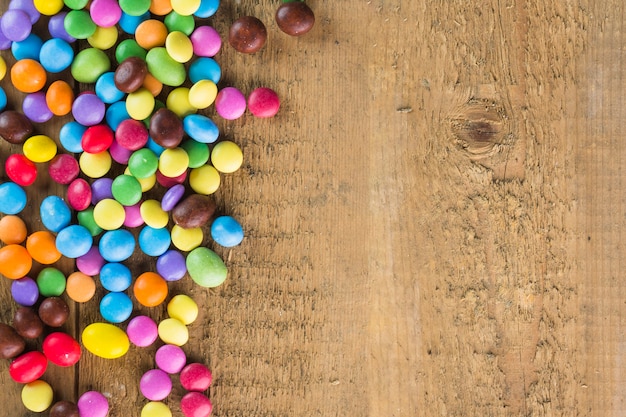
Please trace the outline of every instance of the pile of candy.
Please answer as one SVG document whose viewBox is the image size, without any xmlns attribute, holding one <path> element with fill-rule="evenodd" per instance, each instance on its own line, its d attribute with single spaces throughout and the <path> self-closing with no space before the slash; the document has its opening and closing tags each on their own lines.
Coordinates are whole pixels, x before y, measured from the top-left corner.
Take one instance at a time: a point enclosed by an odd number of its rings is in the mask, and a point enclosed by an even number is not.
<svg viewBox="0 0 626 417">
<path fill-rule="evenodd" d="M 210 226 L 211 242 L 227 248 L 239 245 L 245 236 L 242 226 L 232 216 L 216 215 L 216 204 L 212 196 L 220 186 L 221 176 L 237 171 L 243 163 L 243 151 L 234 141 L 220 139 L 220 129 L 204 111 L 212 106 L 218 116 L 227 121 L 241 118 L 247 110 L 255 117 L 270 118 L 281 108 L 278 96 L 271 88 L 259 87 L 247 95 L 233 86 L 218 87 L 222 70 L 214 58 L 222 47 L 222 37 L 207 21 L 218 10 L 219 0 L 12 0 L 0 19 L 0 50 L 11 50 L 13 66 L 0 55 L 0 81 L 8 74 L 16 97 L 23 97 L 20 107 L 8 102 L 6 92 L 0 87 L 0 137 L 10 144 L 20 146 L 22 151 L 8 155 L 3 163 L 8 181 L 0 182 L 0 274 L 11 280 L 11 293 L 18 306 L 11 325 L 0 323 L 0 357 L 12 360 L 8 370 L 13 381 L 23 384 L 22 400 L 26 408 L 37 413 L 49 409 L 49 416 L 107 417 L 109 410 L 108 398 L 96 391 L 83 392 L 76 403 L 55 399 L 52 387 L 42 379 L 49 363 L 63 367 L 76 365 L 85 349 L 91 354 L 111 360 L 125 355 L 131 346 L 146 347 L 162 342 L 155 355 L 156 368 L 144 373 L 138 385 L 146 400 L 141 417 L 165 417 L 173 415 L 165 401 L 172 389 L 172 375 L 177 375 L 186 393 L 179 401 L 185 417 L 207 417 L 213 409 L 206 392 L 213 381 L 210 370 L 201 363 L 188 363 L 182 347 L 189 339 L 188 325 L 196 319 L 199 308 L 191 297 L 179 293 L 167 301 L 168 318 L 157 323 L 147 315 L 132 316 L 136 306 L 154 307 L 164 304 L 170 295 L 167 283 L 189 277 L 198 285 L 209 288 L 221 285 L 227 277 L 227 268 L 220 256 L 205 245 L 204 229 Z M 27 187 L 36 183 L 44 165 L 50 179 L 65 187 L 65 196 L 47 195 L 38 207 L 43 230 L 29 232 L 20 214 L 28 204 Z M 240 53 L 255 53 L 264 46 L 268 34 L 265 25 L 256 17 L 244 16 L 231 23 L 227 42 Z M 302 1 L 284 1 L 274 16 L 279 29 L 288 35 L 299 36 L 309 31 L 316 21 L 310 8 Z M 79 340 L 60 330 L 71 314 L 67 301 L 85 304 L 94 298 L 99 284 L 106 292 L 98 303 L 103 321 L 86 325 Z M 125 263 L 136 251 L 137 245 L 143 254 L 155 258 L 155 271 L 132 272 Z M 69 118 L 55 138 L 36 131 L 38 126 L 56 117 Z M 54 265 L 63 258 L 74 259 L 76 268 L 67 275 Z M 27 339 L 41 345 L 41 349 L 28 349 Z"/>
</svg>

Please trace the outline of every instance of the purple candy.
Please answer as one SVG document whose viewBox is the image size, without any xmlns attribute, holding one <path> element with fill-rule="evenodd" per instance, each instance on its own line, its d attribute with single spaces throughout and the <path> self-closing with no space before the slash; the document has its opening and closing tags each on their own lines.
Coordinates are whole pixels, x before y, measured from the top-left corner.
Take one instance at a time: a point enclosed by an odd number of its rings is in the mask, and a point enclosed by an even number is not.
<svg viewBox="0 0 626 417">
<path fill-rule="evenodd" d="M 76 259 L 76 265 L 79 271 L 80 271 L 87 275 L 92 276 L 99 274 L 101 269 L 105 262 L 104 258 L 101 255 L 97 246 L 92 246 L 92 248 L 84 255 Z"/>
<path fill-rule="evenodd" d="M 131 228 L 139 227 L 145 223 L 142 217 L 140 212 L 140 208 L 142 201 L 134 205 L 130 206 L 124 206 L 125 214 L 124 226 Z"/>
<path fill-rule="evenodd" d="M 17 9 L 21 10 L 25 12 L 29 15 L 30 20 L 32 24 L 36 23 L 40 17 L 40 12 L 35 8 L 33 0 L 11 0 L 8 9 Z"/>
<path fill-rule="evenodd" d="M 165 344 L 156 351 L 155 360 L 157 367 L 170 374 L 176 374 L 180 372 L 186 364 L 187 358 L 183 350 L 178 346 L 169 344 Z"/>
<path fill-rule="evenodd" d="M 168 189 L 164 195 L 161 202 L 161 206 L 162 210 L 167 212 L 173 209 L 178 203 L 183 196 L 185 192 L 185 186 L 182 184 L 176 184 Z"/>
<path fill-rule="evenodd" d="M 112 185 L 113 179 L 109 178 L 99 178 L 93 182 L 91 186 L 92 190 L 92 204 L 95 205 L 100 201 L 104 199 L 113 199 L 112 189 Z"/>
<path fill-rule="evenodd" d="M 77 122 L 85 126 L 92 126 L 101 122 L 104 118 L 106 110 L 105 104 L 97 95 L 90 93 L 83 93 L 76 98 L 72 106 L 72 114 Z"/>
<path fill-rule="evenodd" d="M 13 9 L 11 10 L 7 10 L 0 18 L 0 29 L 5 36 L 7 38 L 12 41 L 17 41 L 17 42 L 25 40 L 30 34 L 32 29 L 32 24 L 28 13 L 19 9 Z"/>
<path fill-rule="evenodd" d="M 71 43 L 75 42 L 77 39 L 67 33 L 64 23 L 67 12 L 60 12 L 50 17 L 48 25 L 48 30 L 51 36 L 55 38 L 59 38 Z"/>
<path fill-rule="evenodd" d="M 172 249 L 167 251 L 158 257 L 156 263 L 156 268 L 159 275 L 167 281 L 176 281 L 182 279 L 185 275 L 187 271 L 185 258 L 183 254 L 176 250 Z"/>
<path fill-rule="evenodd" d="M 44 123 L 50 120 L 53 116 L 53 115 L 46 102 L 45 93 L 41 92 L 27 94 L 25 97 L 22 104 L 22 108 L 24 115 L 33 122 L 38 123 Z"/>
<path fill-rule="evenodd" d="M 14 297 L 15 302 L 23 306 L 33 306 L 37 301 L 39 297 L 39 292 L 38 287 L 35 280 L 29 277 L 24 277 L 17 280 L 12 281 L 11 288 L 11 292 L 13 299 Z"/>
<path fill-rule="evenodd" d="M 123 147 L 115 140 L 114 140 L 108 150 L 113 160 L 123 165 L 127 165 L 129 159 L 133 152 L 133 151 L 127 149 Z"/>
<path fill-rule="evenodd" d="M 140 390 L 146 398 L 152 401 L 159 401 L 165 399 L 170 394 L 172 387 L 172 382 L 169 374 L 160 369 L 152 369 L 143 374 L 140 380 Z"/>
<path fill-rule="evenodd" d="M 152 345 L 158 337 L 158 328 L 156 323 L 150 317 L 143 315 L 137 316 L 130 320 L 127 326 L 126 332 L 131 343 L 139 347 L 146 347 Z"/>
<path fill-rule="evenodd" d="M 79 413 L 81 417 L 106 417 L 109 410 L 109 406 L 107 398 L 102 394 L 96 391 L 87 391 L 80 396 L 77 402 Z"/>
<path fill-rule="evenodd" d="M 12 41 L 5 36 L 0 29 L 0 50 L 6 50 L 10 49 L 12 45 Z"/>
<path fill-rule="evenodd" d="M 190 36 L 194 54 L 198 56 L 209 57 L 215 56 L 220 50 L 222 42 L 219 34 L 212 26 L 198 26 Z"/>
<path fill-rule="evenodd" d="M 236 119 L 242 116 L 246 109 L 246 99 L 243 93 L 235 87 L 226 87 L 219 91 L 216 97 L 214 105 L 218 114 L 225 119 L 230 120 Z"/>
</svg>

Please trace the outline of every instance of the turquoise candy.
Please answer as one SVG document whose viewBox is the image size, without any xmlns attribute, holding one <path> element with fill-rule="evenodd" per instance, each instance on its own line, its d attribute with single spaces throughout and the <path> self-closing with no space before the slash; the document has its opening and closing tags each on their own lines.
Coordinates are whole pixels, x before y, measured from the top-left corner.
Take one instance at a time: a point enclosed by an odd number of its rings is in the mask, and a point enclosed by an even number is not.
<svg viewBox="0 0 626 417">
<path fill-rule="evenodd" d="M 151 49 L 146 56 L 146 60 L 149 72 L 159 81 L 168 86 L 180 86 L 186 80 L 186 73 L 185 66 L 171 58 L 164 47 L 157 47 Z"/>
<path fill-rule="evenodd" d="M 76 81 L 84 83 L 95 83 L 101 75 L 108 71 L 109 71 L 111 64 L 109 59 L 103 51 L 95 48 L 88 48 L 81 51 L 75 56 L 74 61 L 71 66 L 71 73 Z"/>
<path fill-rule="evenodd" d="M 58 251 L 64 256 L 70 258 L 77 258 L 86 254 L 91 249 L 93 242 L 93 238 L 90 232 L 84 227 L 80 225 L 70 225 L 60 231 L 57 235 L 55 243 Z"/>
<path fill-rule="evenodd" d="M 70 225 L 72 218 L 72 214 L 70 209 L 66 202 L 61 198 L 54 195 L 44 198 L 40 205 L 40 217 L 43 224 L 46 228 L 52 232 L 57 233 L 61 230 Z"/>
<path fill-rule="evenodd" d="M 27 203 L 27 196 L 25 190 L 17 184 L 13 182 L 5 182 L 0 185 L 0 213 L 8 214 L 11 215 L 20 213 L 25 207 Z"/>
<path fill-rule="evenodd" d="M 72 10 L 65 15 L 64 24 L 64 28 L 69 35 L 77 39 L 87 39 L 95 33 L 96 29 L 96 25 L 91 18 L 90 14 L 86 11 L 82 10 Z"/>
<path fill-rule="evenodd" d="M 219 129 L 215 123 L 208 117 L 200 114 L 192 114 L 184 117 L 183 122 L 183 127 L 186 134 L 193 139 L 199 142 L 207 144 L 215 142 L 219 136 Z"/>
<path fill-rule="evenodd" d="M 204 287 L 211 288 L 221 285 L 225 280 L 227 276 L 227 269 L 223 261 L 216 253 L 209 249 L 201 246 L 194 249 L 187 255 L 186 262 L 186 266 L 189 274 L 193 281 L 199 285 Z"/>
</svg>

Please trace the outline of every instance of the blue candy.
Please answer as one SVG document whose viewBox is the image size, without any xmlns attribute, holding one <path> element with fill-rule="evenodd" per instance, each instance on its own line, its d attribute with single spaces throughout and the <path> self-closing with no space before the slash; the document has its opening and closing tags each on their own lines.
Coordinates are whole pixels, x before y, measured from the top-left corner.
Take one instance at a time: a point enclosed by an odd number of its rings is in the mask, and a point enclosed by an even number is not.
<svg viewBox="0 0 626 417">
<path fill-rule="evenodd" d="M 27 203 L 27 195 L 23 188 L 14 182 L 5 182 L 0 185 L 0 213 L 9 214 L 11 215 L 20 213 L 25 207 Z"/>
<path fill-rule="evenodd" d="M 99 276 L 101 284 L 106 290 L 116 292 L 124 291 L 129 288 L 132 282 L 132 275 L 130 269 L 123 264 L 119 263 L 107 263 L 101 268 Z"/>
<path fill-rule="evenodd" d="M 188 136 L 197 141 L 203 143 L 213 143 L 219 138 L 219 129 L 215 123 L 208 117 L 200 114 L 191 114 L 184 117 L 183 122 L 183 127 Z"/>
<path fill-rule="evenodd" d="M 49 230 L 55 233 L 66 227 L 71 223 L 72 217 L 71 210 L 65 201 L 61 198 L 54 195 L 46 197 L 41 203 L 40 208 L 40 215 L 43 225 Z"/>
<path fill-rule="evenodd" d="M 13 55 L 16 60 L 31 59 L 39 61 L 40 57 L 40 51 L 42 47 L 43 43 L 42 39 L 35 34 L 31 33 L 25 40 L 17 42 L 13 42 L 11 46 L 11 50 Z"/>
<path fill-rule="evenodd" d="M 83 153 L 82 142 L 82 137 L 87 128 L 75 121 L 71 121 L 62 126 L 59 133 L 59 138 L 60 142 L 64 149 L 71 153 Z"/>
<path fill-rule="evenodd" d="M 64 40 L 59 38 L 54 38 L 46 41 L 41 47 L 39 58 L 40 63 L 46 71 L 53 73 L 58 73 L 68 68 L 74 60 L 74 51 L 72 46 Z"/>
<path fill-rule="evenodd" d="M 150 137 L 149 137 L 147 142 L 146 147 L 152 151 L 153 151 L 156 156 L 160 156 L 164 151 L 166 149 L 162 146 L 158 144 Z"/>
<path fill-rule="evenodd" d="M 244 234 L 242 226 L 231 216 L 220 216 L 214 220 L 211 226 L 211 236 L 215 242 L 224 247 L 231 247 L 239 245 L 243 241 Z"/>
<path fill-rule="evenodd" d="M 124 229 L 118 229 L 105 232 L 101 237 L 99 243 L 99 251 L 103 258 L 108 262 L 121 262 L 129 258 L 132 254 L 136 246 L 135 239 L 132 233 Z"/>
<path fill-rule="evenodd" d="M 194 16 L 200 18 L 206 18 L 210 17 L 215 14 L 218 9 L 220 4 L 220 0 L 201 0 L 200 7 L 194 12 Z"/>
<path fill-rule="evenodd" d="M 221 78 L 221 68 L 217 62 L 213 59 L 208 57 L 200 57 L 191 63 L 189 70 L 189 78 L 191 82 L 195 84 L 197 82 L 204 79 L 213 81 L 217 85 Z"/>
<path fill-rule="evenodd" d="M 171 243 L 171 238 L 169 230 L 166 228 L 161 228 L 157 229 L 149 226 L 144 226 L 139 234 L 138 240 L 140 248 L 147 256 L 155 256 L 157 257 L 163 254 L 168 250 Z"/>
<path fill-rule="evenodd" d="M 120 19 L 118 23 L 121 29 L 128 34 L 134 35 L 137 28 L 142 22 L 150 18 L 150 12 L 147 12 L 139 16 L 133 16 L 123 12 Z"/>
<path fill-rule="evenodd" d="M 95 87 L 95 92 L 98 97 L 105 103 L 110 104 L 119 101 L 124 97 L 125 93 L 119 90 L 116 86 L 114 80 L 114 74 L 116 73 L 112 72 L 107 72 L 101 75 L 96 82 Z"/>
<path fill-rule="evenodd" d="M 128 113 L 126 109 L 126 105 L 125 101 L 117 101 L 109 106 L 105 114 L 105 119 L 109 127 L 114 131 L 116 131 L 119 125 L 123 120 L 130 119 L 130 115 Z"/>
<path fill-rule="evenodd" d="M 79 225 L 70 225 L 63 229 L 57 234 L 56 243 L 57 250 L 63 255 L 69 258 L 77 258 L 86 254 L 91 249 L 93 242 L 93 238 L 89 230 L 83 226 Z"/>
<path fill-rule="evenodd" d="M 110 292 L 103 297 L 100 303 L 100 315 L 107 321 L 113 323 L 120 323 L 128 319 L 132 313 L 133 307 L 132 301 L 127 294 L 120 292 Z"/>
<path fill-rule="evenodd" d="M 5 91 L 1 86 L 0 88 L 0 111 L 4 110 L 6 108 L 7 104 L 7 96 Z"/>
</svg>

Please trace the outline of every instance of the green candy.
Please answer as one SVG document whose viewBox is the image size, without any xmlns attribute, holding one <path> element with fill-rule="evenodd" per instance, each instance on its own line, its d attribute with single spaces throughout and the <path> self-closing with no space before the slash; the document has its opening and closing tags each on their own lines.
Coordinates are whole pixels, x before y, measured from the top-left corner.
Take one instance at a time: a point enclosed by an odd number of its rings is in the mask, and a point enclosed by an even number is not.
<svg viewBox="0 0 626 417">
<path fill-rule="evenodd" d="M 186 73 L 185 66 L 171 58 L 164 47 L 158 47 L 150 49 L 146 56 L 146 62 L 148 67 L 148 71 L 158 80 L 165 85 L 176 87 L 182 85 L 186 78 Z"/>
<path fill-rule="evenodd" d="M 64 0 L 64 4 L 69 8 L 74 10 L 78 10 L 82 9 L 86 7 L 89 1 L 90 0 Z"/>
<path fill-rule="evenodd" d="M 110 69 L 111 64 L 106 54 L 101 50 L 94 48 L 88 48 L 79 52 L 75 57 L 71 67 L 71 74 L 76 81 L 83 83 L 95 83 L 99 77 Z"/>
<path fill-rule="evenodd" d="M 126 39 L 120 42 L 116 48 L 115 55 L 118 64 L 122 62 L 126 59 L 130 57 L 138 57 L 145 60 L 147 52 L 145 49 L 138 45 L 138 43 L 133 39 Z"/>
<path fill-rule="evenodd" d="M 132 153 L 128 161 L 128 168 L 133 177 L 140 179 L 147 178 L 155 174 L 158 168 L 158 158 L 153 151 L 147 148 L 142 148 Z"/>
<path fill-rule="evenodd" d="M 88 208 L 88 209 L 78 212 L 77 217 L 78 223 L 87 229 L 93 237 L 99 235 L 103 230 L 95 221 L 93 213 L 93 207 Z"/>
<path fill-rule="evenodd" d="M 201 286 L 209 288 L 217 287 L 223 283 L 227 277 L 227 269 L 221 258 L 213 251 L 205 247 L 197 247 L 188 253 L 186 260 L 186 266 L 189 274 L 193 281 Z"/>
<path fill-rule="evenodd" d="M 169 33 L 177 31 L 181 32 L 188 36 L 192 34 L 195 28 L 195 21 L 193 15 L 188 16 L 184 16 L 172 11 L 165 17 L 164 22 L 167 28 Z"/>
<path fill-rule="evenodd" d="M 113 180 L 111 189 L 114 199 L 124 206 L 131 206 L 139 202 L 142 197 L 142 190 L 140 182 L 134 177 L 130 175 L 120 175 Z"/>
<path fill-rule="evenodd" d="M 87 39 L 95 33 L 97 27 L 91 18 L 89 13 L 83 10 L 72 10 L 66 14 L 64 21 L 64 28 L 68 34 L 77 39 Z"/>
<path fill-rule="evenodd" d="M 149 10 L 151 4 L 151 0 L 119 0 L 119 5 L 123 12 L 129 15 L 134 16 L 141 16 Z"/>
<path fill-rule="evenodd" d="M 195 140 L 191 139 L 187 139 L 182 142 L 180 146 L 186 151 L 189 157 L 189 168 L 198 168 L 202 166 L 209 160 L 210 154 L 209 148 L 207 144 L 199 142 Z"/>
<path fill-rule="evenodd" d="M 53 267 L 46 267 L 40 271 L 36 279 L 36 281 L 40 294 L 45 297 L 59 296 L 62 295 L 66 287 L 66 277 L 61 271 Z"/>
</svg>

